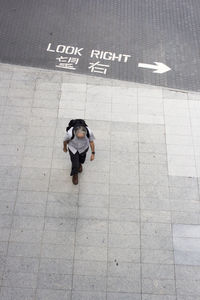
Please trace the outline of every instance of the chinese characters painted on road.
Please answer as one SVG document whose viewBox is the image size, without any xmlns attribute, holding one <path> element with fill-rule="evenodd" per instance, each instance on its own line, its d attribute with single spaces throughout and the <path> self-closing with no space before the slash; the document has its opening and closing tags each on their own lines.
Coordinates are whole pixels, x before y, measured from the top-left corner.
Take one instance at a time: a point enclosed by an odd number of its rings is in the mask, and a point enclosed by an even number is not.
<svg viewBox="0 0 200 300">
<path fill-rule="evenodd" d="M 117 54 L 115 52 L 105 51 L 94 49 L 93 48 L 89 54 L 88 69 L 89 71 L 93 73 L 99 73 L 105 75 L 106 75 L 108 70 L 111 66 L 111 64 L 105 63 L 104 62 L 104 61 L 128 63 L 127 62 L 130 57 L 131 59 L 131 55 L 121 53 Z M 81 48 L 68 45 L 58 45 L 54 48 L 50 42 L 46 50 L 49 52 L 52 52 L 62 54 L 61 56 L 57 57 L 56 58 L 57 61 L 56 66 L 58 68 L 66 69 L 75 71 L 77 69 L 79 61 L 82 57 L 84 48 Z"/>
</svg>

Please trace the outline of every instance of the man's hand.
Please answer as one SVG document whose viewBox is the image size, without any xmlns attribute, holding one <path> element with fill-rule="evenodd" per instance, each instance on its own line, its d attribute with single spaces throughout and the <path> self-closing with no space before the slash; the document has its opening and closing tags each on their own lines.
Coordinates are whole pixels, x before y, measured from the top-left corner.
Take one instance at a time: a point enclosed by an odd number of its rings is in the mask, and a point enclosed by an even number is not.
<svg viewBox="0 0 200 300">
<path fill-rule="evenodd" d="M 91 154 L 90 161 L 93 161 L 95 159 L 95 155 L 93 154 Z"/>
<path fill-rule="evenodd" d="M 68 149 L 65 147 L 63 147 L 63 151 L 66 152 L 67 152 Z"/>
</svg>

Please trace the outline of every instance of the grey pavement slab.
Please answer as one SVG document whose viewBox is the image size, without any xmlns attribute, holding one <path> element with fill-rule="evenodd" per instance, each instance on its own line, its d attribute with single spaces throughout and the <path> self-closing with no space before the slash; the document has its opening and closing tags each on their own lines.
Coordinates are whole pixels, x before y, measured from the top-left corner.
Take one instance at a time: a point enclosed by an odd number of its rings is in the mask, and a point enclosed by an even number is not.
<svg viewBox="0 0 200 300">
<path fill-rule="evenodd" d="M 1 113 L 0 142 L 0 266 L 1 283 L 0 298 L 4 300 L 35 300 L 56 299 L 71 300 L 98 299 L 121 300 L 125 299 L 150 300 L 196 300 L 199 294 L 200 270 L 200 244 L 199 158 L 198 129 L 200 125 L 198 117 L 200 106 L 197 104 L 200 98 L 176 91 L 169 92 L 162 88 L 146 86 L 131 83 L 46 70 L 0 64 L 4 99 L 0 102 Z M 88 156 L 79 179 L 79 186 L 74 186 L 71 181 L 69 156 L 62 151 L 62 142 L 66 126 L 70 119 L 79 116 L 84 117 L 95 134 L 96 159 L 91 163 Z M 176 113 L 184 128 L 188 128 L 188 121 L 191 125 L 186 135 L 176 123 Z M 176 128 L 175 132 L 166 130 L 170 125 L 170 130 Z M 158 118 L 163 118 L 162 124 Z"/>
</svg>

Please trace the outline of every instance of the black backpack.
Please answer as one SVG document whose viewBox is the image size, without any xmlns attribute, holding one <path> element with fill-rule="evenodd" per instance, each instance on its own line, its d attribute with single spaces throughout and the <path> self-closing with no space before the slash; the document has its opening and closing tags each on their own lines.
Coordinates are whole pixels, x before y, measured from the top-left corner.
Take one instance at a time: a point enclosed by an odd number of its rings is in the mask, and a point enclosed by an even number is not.
<svg viewBox="0 0 200 300">
<path fill-rule="evenodd" d="M 73 119 L 75 120 L 71 120 L 66 128 L 66 131 L 70 130 L 69 129 L 73 127 L 71 141 L 74 137 L 74 132 L 77 127 L 81 126 L 85 127 L 85 128 L 87 132 L 86 136 L 88 137 L 88 140 L 90 136 L 88 128 L 86 122 L 82 119 Z"/>
</svg>

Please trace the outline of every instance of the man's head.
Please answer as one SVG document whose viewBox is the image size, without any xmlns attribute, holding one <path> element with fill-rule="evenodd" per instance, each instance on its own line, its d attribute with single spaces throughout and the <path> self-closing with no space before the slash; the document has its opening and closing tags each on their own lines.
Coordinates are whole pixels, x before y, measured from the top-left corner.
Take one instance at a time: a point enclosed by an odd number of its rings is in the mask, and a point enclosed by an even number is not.
<svg viewBox="0 0 200 300">
<path fill-rule="evenodd" d="M 81 126 L 77 127 L 75 130 L 75 134 L 77 138 L 81 138 L 80 139 L 85 137 L 87 133 L 87 131 L 85 127 Z"/>
</svg>

